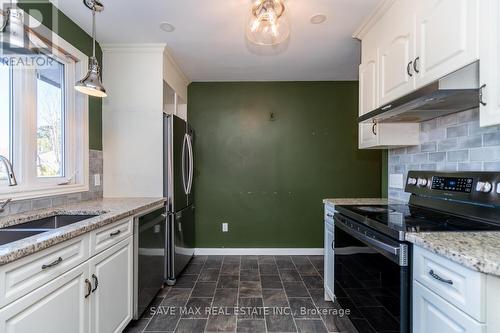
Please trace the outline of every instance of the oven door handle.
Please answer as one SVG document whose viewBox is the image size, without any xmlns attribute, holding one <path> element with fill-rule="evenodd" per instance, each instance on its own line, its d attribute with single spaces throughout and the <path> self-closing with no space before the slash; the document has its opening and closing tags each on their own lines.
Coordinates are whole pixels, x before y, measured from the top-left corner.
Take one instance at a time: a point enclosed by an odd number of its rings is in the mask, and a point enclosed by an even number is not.
<svg viewBox="0 0 500 333">
<path fill-rule="evenodd" d="M 358 239 L 367 243 L 373 246 L 378 249 L 382 250 L 389 253 L 393 255 L 399 256 L 400 252 L 400 246 L 393 246 L 367 236 L 365 234 L 358 231 L 350 228 L 344 225 L 343 221 L 336 217 L 335 216 L 336 225 L 348 233 L 354 236 Z"/>
</svg>

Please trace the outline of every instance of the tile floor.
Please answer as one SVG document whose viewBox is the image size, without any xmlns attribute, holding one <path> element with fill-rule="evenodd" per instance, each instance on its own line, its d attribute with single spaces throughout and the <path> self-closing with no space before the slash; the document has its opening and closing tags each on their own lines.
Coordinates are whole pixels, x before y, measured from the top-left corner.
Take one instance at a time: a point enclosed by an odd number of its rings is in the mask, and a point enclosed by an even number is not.
<svg viewBox="0 0 500 333">
<path fill-rule="evenodd" d="M 161 291 L 140 320 L 130 323 L 125 332 L 249 332 L 254 333 L 277 332 L 340 332 L 357 333 L 349 318 L 339 314 L 343 311 L 338 304 L 324 301 L 323 278 L 323 256 L 196 256 L 191 262 L 173 287 L 166 287 Z"/>
</svg>

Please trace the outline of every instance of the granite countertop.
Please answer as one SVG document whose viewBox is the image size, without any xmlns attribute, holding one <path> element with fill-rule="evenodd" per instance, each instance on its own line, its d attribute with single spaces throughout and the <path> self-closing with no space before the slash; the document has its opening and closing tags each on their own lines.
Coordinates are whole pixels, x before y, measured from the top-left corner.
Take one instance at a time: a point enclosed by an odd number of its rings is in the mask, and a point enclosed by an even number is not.
<svg viewBox="0 0 500 333">
<path fill-rule="evenodd" d="M 323 202 L 324 204 L 339 205 L 385 205 L 391 203 L 397 203 L 396 201 L 387 199 L 388 198 L 336 198 L 334 199 L 324 199 Z"/>
<path fill-rule="evenodd" d="M 487 274 L 500 276 L 500 232 L 436 232 L 428 233 L 408 233 L 406 237 L 407 241 L 458 263 L 471 269 Z"/>
<path fill-rule="evenodd" d="M 99 216 L 81 221 L 70 225 L 45 232 L 17 241 L 0 246 L 0 266 L 70 239 L 99 228 L 147 209 L 152 208 L 165 202 L 166 198 L 107 198 L 65 205 L 18 214 L 8 216 L 0 218 L 0 228 L 11 226 L 38 219 L 55 215 L 99 215 Z"/>
</svg>

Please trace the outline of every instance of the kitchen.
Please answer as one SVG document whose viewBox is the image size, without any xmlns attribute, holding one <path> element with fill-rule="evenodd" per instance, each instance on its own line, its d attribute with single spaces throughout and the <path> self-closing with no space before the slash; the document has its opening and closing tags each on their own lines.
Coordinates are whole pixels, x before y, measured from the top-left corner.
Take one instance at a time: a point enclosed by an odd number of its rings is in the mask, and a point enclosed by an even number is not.
<svg viewBox="0 0 500 333">
<path fill-rule="evenodd" d="M 495 0 L 312 0 L 151 1 L 147 4 L 111 0 L 38 0 L 1 2 L 0 17 L 0 332 L 500 332 L 497 313 L 500 306 L 500 89 L 500 6 Z"/>
</svg>

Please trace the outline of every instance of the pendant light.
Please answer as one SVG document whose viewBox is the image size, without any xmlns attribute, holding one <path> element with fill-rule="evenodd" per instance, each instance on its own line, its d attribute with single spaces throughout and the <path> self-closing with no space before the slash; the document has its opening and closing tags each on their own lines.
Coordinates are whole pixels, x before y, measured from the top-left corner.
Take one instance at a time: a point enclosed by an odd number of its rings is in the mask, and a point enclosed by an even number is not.
<svg viewBox="0 0 500 333">
<path fill-rule="evenodd" d="M 103 4 L 96 0 L 83 0 L 85 6 L 91 10 L 92 10 L 92 40 L 93 46 L 92 57 L 89 58 L 89 69 L 87 75 L 82 79 L 76 83 L 75 88 L 78 91 L 87 95 L 98 97 L 102 98 L 107 96 L 106 91 L 103 85 L 101 80 L 100 67 L 95 54 L 95 16 L 96 12 L 102 12 L 104 8 Z"/>
<path fill-rule="evenodd" d="M 287 40 L 290 34 L 290 28 L 284 5 L 283 0 L 256 0 L 251 8 L 250 17 L 247 27 L 247 38 L 252 42 L 258 45 L 266 46 L 277 45 Z"/>
</svg>

